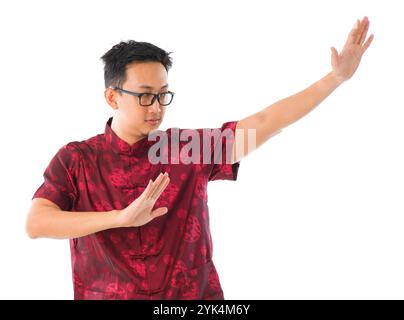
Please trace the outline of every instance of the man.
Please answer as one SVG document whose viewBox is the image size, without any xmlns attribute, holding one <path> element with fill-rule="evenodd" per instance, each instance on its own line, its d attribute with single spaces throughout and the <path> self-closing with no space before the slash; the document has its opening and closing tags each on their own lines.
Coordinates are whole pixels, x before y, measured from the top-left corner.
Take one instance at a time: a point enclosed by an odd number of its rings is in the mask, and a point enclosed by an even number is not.
<svg viewBox="0 0 404 320">
<path fill-rule="evenodd" d="M 150 43 L 130 41 L 117 44 L 104 55 L 105 99 L 114 111 L 114 116 L 107 121 L 104 133 L 80 142 L 71 142 L 62 147 L 50 162 L 44 173 L 44 182 L 35 193 L 27 220 L 27 232 L 31 238 L 44 237 L 70 239 L 75 299 L 225 299 L 213 261 L 206 190 L 208 181 L 221 179 L 236 180 L 240 159 L 281 130 L 310 112 L 341 84 L 352 77 L 359 65 L 362 56 L 372 42 L 373 34 L 365 41 L 369 25 L 368 17 L 356 22 L 341 53 L 331 48 L 332 71 L 305 90 L 284 99 L 242 120 L 226 122 L 217 130 L 221 135 L 215 140 L 204 140 L 206 129 L 192 130 L 170 128 L 164 132 L 157 130 L 174 95 L 168 88 L 168 71 L 172 64 L 168 53 Z M 184 162 L 188 154 L 188 140 L 182 137 L 195 138 L 190 144 L 203 150 L 190 162 Z M 248 140 L 249 130 L 255 130 L 255 141 Z M 155 133 L 162 134 L 158 143 L 150 137 Z M 169 161 L 153 161 L 163 155 L 168 156 Z M 158 144 L 162 147 L 158 154 L 151 152 Z M 228 156 L 231 152 L 231 161 L 223 161 L 223 156 Z M 233 133 L 225 140 L 224 132 Z"/>
</svg>

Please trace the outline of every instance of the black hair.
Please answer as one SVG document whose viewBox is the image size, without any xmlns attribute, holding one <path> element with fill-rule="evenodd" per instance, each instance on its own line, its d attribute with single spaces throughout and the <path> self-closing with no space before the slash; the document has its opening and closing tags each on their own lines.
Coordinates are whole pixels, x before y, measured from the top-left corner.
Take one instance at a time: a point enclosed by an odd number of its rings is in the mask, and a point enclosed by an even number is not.
<svg viewBox="0 0 404 320">
<path fill-rule="evenodd" d="M 115 45 L 101 57 L 104 63 L 104 75 L 105 87 L 114 86 L 120 87 L 126 80 L 126 66 L 132 62 L 140 61 L 147 62 L 161 62 L 168 72 L 172 65 L 172 58 L 169 56 L 172 52 L 167 53 L 166 51 L 148 42 L 139 42 L 132 40 L 125 41 L 127 42 L 122 41 L 118 44 Z"/>
</svg>

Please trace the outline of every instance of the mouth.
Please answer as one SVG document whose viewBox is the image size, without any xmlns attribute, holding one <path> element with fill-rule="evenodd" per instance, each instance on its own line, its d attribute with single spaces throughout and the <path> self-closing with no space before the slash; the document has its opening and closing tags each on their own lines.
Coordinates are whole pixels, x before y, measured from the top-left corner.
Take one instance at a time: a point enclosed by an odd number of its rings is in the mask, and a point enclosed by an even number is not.
<svg viewBox="0 0 404 320">
<path fill-rule="evenodd" d="M 146 120 L 144 121 L 153 126 L 158 125 L 161 119 L 148 119 L 150 120 Z"/>
</svg>

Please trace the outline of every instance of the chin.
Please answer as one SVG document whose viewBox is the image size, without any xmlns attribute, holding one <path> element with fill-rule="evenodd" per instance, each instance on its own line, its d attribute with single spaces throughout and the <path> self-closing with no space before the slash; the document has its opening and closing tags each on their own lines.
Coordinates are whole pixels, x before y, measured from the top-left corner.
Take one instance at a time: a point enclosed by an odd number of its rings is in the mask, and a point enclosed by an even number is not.
<svg viewBox="0 0 404 320">
<path fill-rule="evenodd" d="M 144 135 L 147 135 L 152 132 L 156 130 L 158 130 L 159 126 L 153 126 L 151 129 L 149 126 L 145 126 L 147 127 L 143 130 L 142 130 Z"/>
</svg>

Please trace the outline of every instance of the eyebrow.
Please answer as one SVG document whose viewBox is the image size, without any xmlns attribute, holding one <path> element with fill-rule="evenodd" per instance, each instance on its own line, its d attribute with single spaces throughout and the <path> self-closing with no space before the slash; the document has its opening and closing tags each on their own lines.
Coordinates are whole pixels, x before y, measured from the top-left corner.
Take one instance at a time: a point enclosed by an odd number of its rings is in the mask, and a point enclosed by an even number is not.
<svg viewBox="0 0 404 320">
<path fill-rule="evenodd" d="M 153 87 L 148 85 L 140 85 L 139 88 L 152 89 L 153 89 Z M 165 85 L 161 87 L 161 89 L 169 87 L 168 86 L 168 84 L 165 84 Z"/>
</svg>

